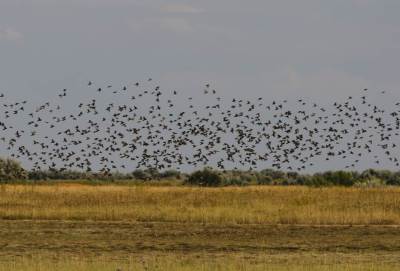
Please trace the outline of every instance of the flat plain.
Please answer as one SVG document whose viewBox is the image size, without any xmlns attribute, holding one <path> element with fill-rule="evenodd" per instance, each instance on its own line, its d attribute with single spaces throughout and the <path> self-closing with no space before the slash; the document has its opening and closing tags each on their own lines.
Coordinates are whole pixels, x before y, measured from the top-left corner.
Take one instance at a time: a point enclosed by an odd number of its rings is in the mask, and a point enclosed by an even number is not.
<svg viewBox="0 0 400 271">
<path fill-rule="evenodd" d="M 57 184 L 53 185 L 0 185 L 0 270 L 105 270 L 294 270 L 398 270 L 400 265 L 400 188 L 337 188 L 277 187 L 265 186 L 214 188 L 99 185 Z"/>
</svg>

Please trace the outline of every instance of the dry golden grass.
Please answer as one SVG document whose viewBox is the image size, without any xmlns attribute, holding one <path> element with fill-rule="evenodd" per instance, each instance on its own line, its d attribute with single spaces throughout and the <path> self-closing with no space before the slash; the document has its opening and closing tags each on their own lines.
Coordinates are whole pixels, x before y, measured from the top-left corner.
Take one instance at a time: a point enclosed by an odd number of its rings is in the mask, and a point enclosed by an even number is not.
<svg viewBox="0 0 400 271">
<path fill-rule="evenodd" d="M 213 188 L 183 187 L 172 187 L 120 186 L 112 185 L 96 186 L 73 184 L 60 184 L 56 185 L 0 185 L 0 219 L 44 219 L 67 220 L 148 221 L 193 223 L 194 222 L 206 223 L 269 224 L 350 225 L 379 225 L 400 224 L 400 188 L 345 188 L 271 187 L 265 186 Z"/>
<path fill-rule="evenodd" d="M 399 265 L 383 265 L 378 263 L 344 264 L 333 265 L 317 264 L 290 264 L 276 265 L 265 263 L 254 263 L 236 258 L 228 258 L 216 260 L 197 259 L 183 259 L 178 257 L 171 256 L 167 257 L 143 260 L 141 259 L 129 259 L 123 262 L 110 262 L 106 260 L 98 259 L 95 261 L 89 261 L 82 259 L 55 261 L 47 259 L 22 259 L 10 262 L 0 262 L 0 271 L 72 271 L 146 271 L 150 270 L 157 271 L 378 271 L 391 271 L 399 270 Z"/>
<path fill-rule="evenodd" d="M 96 186 L 69 183 L 50 185 L 0 185 L 0 271 L 26 271 L 75 270 L 79 271 L 152 270 L 192 271 L 209 270 L 264 270 L 287 271 L 291 270 L 312 271 L 399 270 L 399 266 L 400 188 L 344 188 L 270 187 L 266 186 L 213 188 L 100 185 Z"/>
</svg>

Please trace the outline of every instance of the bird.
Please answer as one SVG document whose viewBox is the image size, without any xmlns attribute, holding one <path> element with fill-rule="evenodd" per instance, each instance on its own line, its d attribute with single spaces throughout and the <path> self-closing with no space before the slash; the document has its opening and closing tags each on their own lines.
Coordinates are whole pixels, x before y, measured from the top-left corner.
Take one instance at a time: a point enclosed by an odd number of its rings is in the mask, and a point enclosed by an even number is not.
<svg viewBox="0 0 400 271">
<path fill-rule="evenodd" d="M 400 113 L 398 108 L 382 107 L 369 100 L 367 89 L 358 95 L 349 96 L 344 100 L 333 101 L 332 106 L 323 106 L 302 97 L 280 101 L 275 99 L 240 97 L 226 100 L 220 95 L 216 96 L 217 91 L 207 82 L 204 91 L 195 95 L 206 95 L 205 104 L 196 96 L 178 96 L 178 91 L 164 92 L 159 85 L 142 86 L 137 82 L 134 96 L 128 90 L 128 84 L 122 84 L 122 91 L 115 90 L 105 93 L 112 85 L 96 86 L 98 94 L 86 100 L 50 100 L 36 106 L 27 100 L 13 102 L 3 99 L 0 105 L 0 129 L 1 133 L 0 150 L 5 149 L 14 157 L 28 160 L 36 171 L 44 167 L 63 170 L 79 169 L 91 172 L 95 170 L 108 173 L 115 170 L 127 170 L 132 162 L 138 167 L 162 169 L 185 166 L 196 167 L 212 163 L 221 170 L 226 170 L 229 164 L 253 169 L 266 163 L 277 169 L 304 170 L 315 165 L 315 161 L 330 161 L 337 159 L 345 163 L 345 168 L 353 168 L 365 158 L 374 154 L 373 150 L 378 149 L 383 153 L 373 158 L 379 165 L 384 157 L 396 167 L 399 163 L 394 151 L 398 148 L 397 140 L 400 133 Z M 61 99 L 68 94 L 64 87 L 58 95 Z M 394 102 L 394 106 L 400 106 L 399 102 Z M 182 104 L 180 98 L 187 102 Z"/>
</svg>

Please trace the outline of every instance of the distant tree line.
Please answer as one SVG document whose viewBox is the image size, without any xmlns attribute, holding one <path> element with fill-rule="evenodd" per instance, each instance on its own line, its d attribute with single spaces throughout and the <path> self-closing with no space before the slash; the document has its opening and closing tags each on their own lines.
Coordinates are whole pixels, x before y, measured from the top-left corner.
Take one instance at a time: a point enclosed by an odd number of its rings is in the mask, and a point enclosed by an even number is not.
<svg viewBox="0 0 400 271">
<path fill-rule="evenodd" d="M 25 170 L 18 161 L 0 158 L 0 182 L 11 182 L 65 180 L 121 181 L 138 181 L 142 182 L 166 180 L 178 182 L 182 184 L 211 187 L 224 186 L 268 185 L 295 185 L 318 186 L 371 186 L 394 185 L 400 185 L 400 171 L 396 171 L 369 169 L 361 172 L 337 170 L 338 171 L 328 171 L 311 174 L 302 174 L 293 171 L 285 172 L 280 170 L 270 169 L 265 169 L 260 171 L 228 170 L 221 171 L 208 167 L 195 171 L 190 174 L 171 169 L 167 170 L 161 172 L 155 169 L 138 169 L 128 173 L 115 172 L 106 174 L 104 173 L 86 172 L 71 170 L 60 171 L 52 169 L 47 170 L 33 171 Z"/>
</svg>

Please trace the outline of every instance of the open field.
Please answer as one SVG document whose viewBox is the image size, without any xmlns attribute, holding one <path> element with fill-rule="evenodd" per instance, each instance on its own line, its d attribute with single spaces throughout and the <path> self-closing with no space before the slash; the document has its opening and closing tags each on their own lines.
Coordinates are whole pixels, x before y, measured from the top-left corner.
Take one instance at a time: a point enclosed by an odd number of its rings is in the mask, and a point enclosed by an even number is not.
<svg viewBox="0 0 400 271">
<path fill-rule="evenodd" d="M 141 186 L 137 187 L 123 186 L 95 186 L 71 184 L 49 186 L 19 185 L 0 185 L 0 219 L 91 220 L 120 221 L 144 221 L 197 223 L 272 224 L 336 225 L 385 225 L 400 224 L 400 188 L 340 188 L 276 187 L 264 186 L 213 188 L 183 187 L 151 187 Z"/>
<path fill-rule="evenodd" d="M 290 187 L 201 188 L 183 187 L 152 187 L 65 185 L 1 185 L 0 193 L 0 271 L 25 271 L 76 270 L 80 271 L 151 270 L 322 270 L 400 270 L 400 188 L 324 188 Z"/>
<path fill-rule="evenodd" d="M 390 270 L 395 267 L 400 268 L 400 228 L 393 226 L 304 226 L 281 225 L 277 226 L 269 225 L 237 225 L 153 222 L 55 221 L 3 220 L 0 224 L 0 270 L 10 270 L 10 264 L 20 270 L 52 270 L 43 267 L 59 265 L 63 263 L 80 266 L 86 270 L 113 270 L 117 266 L 123 266 L 128 270 L 138 270 L 133 267 L 143 270 L 150 266 L 152 270 L 163 270 L 162 267 L 169 266 L 169 270 L 264 270 L 268 267 L 272 270 L 298 270 L 319 270 L 314 266 L 321 266 L 322 270 L 339 270 L 338 266 L 351 268 L 347 270 L 362 270 L 361 268 L 385 267 Z M 19 269 L 21 265 L 30 267 Z M 307 269 L 313 265 L 315 269 Z"/>
</svg>

